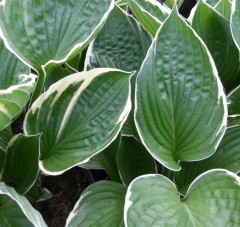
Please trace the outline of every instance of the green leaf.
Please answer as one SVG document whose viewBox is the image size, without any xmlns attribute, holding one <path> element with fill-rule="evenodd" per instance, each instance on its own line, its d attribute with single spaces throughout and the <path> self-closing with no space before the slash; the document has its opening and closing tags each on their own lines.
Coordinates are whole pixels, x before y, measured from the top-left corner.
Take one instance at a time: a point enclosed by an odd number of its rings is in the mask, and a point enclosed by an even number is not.
<svg viewBox="0 0 240 227">
<path fill-rule="evenodd" d="M 153 42 L 146 57 L 137 78 L 135 119 L 140 137 L 144 144 L 155 159 L 168 168 L 175 171 L 180 169 L 179 160 L 190 161 L 203 159 L 213 154 L 222 137 L 226 127 L 227 113 L 226 99 L 223 90 L 222 86 L 217 75 L 217 71 L 210 55 L 206 48 L 193 31 L 187 24 L 178 14 L 175 8 L 170 16 L 162 26 L 159 32 Z"/>
<path fill-rule="evenodd" d="M 174 184 L 170 180 L 163 176 L 159 175 L 148 175 L 142 176 L 134 180 L 130 185 L 127 192 L 124 211 L 124 219 L 126 227 L 141 226 L 149 226 L 153 227 L 166 226 L 179 226 L 190 227 L 194 226 L 198 227 L 203 226 L 240 226 L 240 220 L 239 216 L 240 208 L 240 191 L 239 182 L 240 180 L 238 176 L 225 170 L 212 170 L 201 175 L 192 183 L 185 198 L 180 200 L 179 196 Z"/>
<path fill-rule="evenodd" d="M 6 156 L 6 154 L 3 148 L 0 147 L 0 174 L 1 174 L 4 164 Z"/>
<path fill-rule="evenodd" d="M 230 0 L 220 0 L 216 6 L 214 7 L 216 11 L 217 11 L 222 15 L 228 20 L 230 21 L 231 13 L 232 4 Z"/>
<path fill-rule="evenodd" d="M 227 97 L 228 105 L 228 115 L 240 115 L 240 86 L 238 87 L 231 92 Z"/>
<path fill-rule="evenodd" d="M 30 136 L 25 136 L 20 134 L 13 137 L 9 143 L 6 152 L 6 159 L 3 170 L 2 175 L 2 180 L 8 185 L 15 188 L 16 191 L 20 194 L 25 194 L 32 186 L 35 182 L 37 178 L 39 170 L 38 163 L 39 162 L 40 150 L 39 143 L 40 145 L 40 135 Z"/>
<path fill-rule="evenodd" d="M 12 122 L 14 118 L 20 114 L 27 103 L 30 97 L 30 95 L 33 90 L 35 85 L 35 81 L 36 77 L 30 73 L 30 69 L 19 60 L 18 58 L 5 48 L 3 41 L 0 38 L 0 66 L 1 64 L 0 71 L 0 131 L 6 127 Z M 24 75 L 28 73 L 30 75 Z"/>
<path fill-rule="evenodd" d="M 239 125 L 240 125 L 240 115 L 234 115 L 236 116 L 231 117 L 233 116 L 229 116 L 228 119 L 228 127 Z"/>
<path fill-rule="evenodd" d="M 145 57 L 151 42 L 149 35 L 143 30 L 141 28 L 133 17 L 130 16 L 119 8 L 116 5 L 114 9 L 111 13 L 108 20 L 99 34 L 88 50 L 87 55 L 85 68 L 89 69 L 102 67 L 113 68 L 117 68 L 126 71 L 138 71 Z M 136 136 L 138 131 L 136 130 L 133 118 L 133 110 L 132 110 L 126 123 L 127 130 L 123 126 L 123 134 L 131 133 L 127 135 Z M 132 103 L 134 103 L 135 80 L 135 76 L 133 76 L 131 81 L 132 89 Z"/>
<path fill-rule="evenodd" d="M 24 125 L 24 130 L 27 135 L 42 133 L 41 140 L 41 155 L 40 168 L 46 173 L 54 175 L 59 174 L 72 167 L 86 162 L 93 156 L 100 152 L 110 144 L 118 134 L 129 113 L 131 107 L 130 96 L 130 73 L 125 72 L 115 69 L 94 69 L 87 72 L 76 73 L 64 78 L 53 85 L 35 101 L 25 118 Z"/>
<path fill-rule="evenodd" d="M 238 47 L 239 50 L 240 48 L 240 4 L 239 0 L 233 0 L 232 3 L 232 13 L 230 23 L 232 35 L 236 44 Z"/>
<path fill-rule="evenodd" d="M 41 71 L 41 66 L 45 66 L 49 64 L 58 64 L 79 53 L 97 34 L 103 25 L 114 4 L 114 0 L 104 0 L 100 1 L 96 0 L 67 0 L 63 1 L 35 0 L 10 0 L 2 2 L 0 10 L 0 24 L 4 39 L 4 40 L 11 49 L 19 58 L 38 71 Z"/>
<path fill-rule="evenodd" d="M 210 52 L 213 58 L 215 63 L 218 70 L 219 76 L 224 87 L 227 93 L 228 93 L 238 86 L 240 83 L 240 73 L 239 54 L 239 50 L 235 44 L 231 34 L 230 25 L 229 21 L 218 13 L 211 7 L 206 4 L 201 0 L 198 4 L 194 15 L 192 21 L 192 27 L 203 40 Z"/>
<path fill-rule="evenodd" d="M 120 175 L 122 180 L 125 185 L 129 185 L 133 179 L 144 174 L 152 173 L 156 173 L 156 167 L 154 159 L 152 158 L 144 146 L 139 142 L 135 139 L 131 137 L 123 137 L 121 141 L 121 146 L 118 153 L 117 158 L 117 164 Z"/>
<path fill-rule="evenodd" d="M 213 7 L 217 5 L 219 1 L 220 0 L 209 0 L 205 1 L 208 2 L 206 3 Z"/>
<path fill-rule="evenodd" d="M 35 210 L 27 200 L 25 197 L 21 196 L 18 194 L 16 192 L 13 188 L 7 186 L 3 183 L 0 182 L 0 202 L 1 206 L 0 213 L 0 222 L 1 226 L 28 227 L 47 227 L 47 226 L 39 212 Z"/>
<path fill-rule="evenodd" d="M 137 19 L 146 31 L 147 31 L 154 37 L 157 31 L 161 25 L 164 20 L 166 19 L 170 12 L 170 9 L 167 8 L 160 4 L 159 2 L 150 0 L 127 0 L 127 2 L 132 12 L 133 12 Z"/>
<path fill-rule="evenodd" d="M 236 126 L 227 129 L 225 134 L 216 152 L 210 157 L 201 161 L 195 162 L 185 162 L 181 164 L 182 168 L 179 172 L 175 173 L 175 181 L 181 193 L 185 194 L 189 186 L 195 178 L 207 170 L 219 168 L 225 169 L 233 172 L 237 174 L 240 170 L 240 140 L 239 142 L 240 134 L 240 126 Z"/>
<path fill-rule="evenodd" d="M 94 156 L 86 163 L 81 164 L 80 167 L 88 169 L 105 169 L 105 170 L 110 178 L 115 181 L 121 182 L 121 180 L 118 172 L 116 160 L 120 145 L 121 141 L 121 133 L 119 133 L 119 135 L 117 137 L 111 144 L 98 154 Z"/>
<path fill-rule="evenodd" d="M 126 189 L 123 185 L 118 183 L 107 181 L 100 181 L 89 186 L 82 194 L 79 201 L 76 204 L 73 210 L 70 214 L 67 220 L 66 226 L 76 227 L 79 226 L 89 227 L 92 226 L 117 227 L 124 227 L 123 220 L 123 213 L 124 201 Z"/>
<path fill-rule="evenodd" d="M 63 65 L 60 65 L 54 68 L 49 75 L 50 76 L 47 76 L 45 83 L 45 89 L 48 89 L 50 86 L 58 81 L 63 78 L 74 73 L 76 73 L 76 71 L 71 68 L 66 64 L 61 64 Z"/>
</svg>

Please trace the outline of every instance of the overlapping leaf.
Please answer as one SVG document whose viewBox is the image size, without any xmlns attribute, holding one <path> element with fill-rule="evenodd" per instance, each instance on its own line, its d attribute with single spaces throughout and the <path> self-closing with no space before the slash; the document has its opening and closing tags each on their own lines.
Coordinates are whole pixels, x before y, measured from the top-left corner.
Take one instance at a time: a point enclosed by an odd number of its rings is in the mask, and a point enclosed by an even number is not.
<svg viewBox="0 0 240 227">
<path fill-rule="evenodd" d="M 123 11 L 119 7 L 115 6 L 102 30 L 92 44 L 87 53 L 86 64 L 85 68 L 96 68 L 101 67 L 116 68 L 127 71 L 135 71 L 139 69 L 150 45 L 151 41 L 149 36 L 138 24 L 135 19 L 128 15 Z M 126 130 L 123 126 L 123 134 L 126 134 L 137 137 L 137 132 L 135 128 L 133 114 L 132 110 L 126 124 Z M 132 103 L 134 103 L 135 75 L 131 80 L 132 88 Z"/>
<path fill-rule="evenodd" d="M 1 206 L 0 215 L 0 222 L 1 226 L 10 226 L 39 227 L 47 227 L 47 226 L 39 212 L 35 210 L 27 200 L 25 197 L 21 196 L 18 194 L 16 192 L 13 188 L 7 186 L 3 183 L 0 183 L 0 202 Z"/>
<path fill-rule="evenodd" d="M 117 158 L 117 164 L 120 175 L 122 180 L 125 185 L 129 185 L 132 180 L 139 176 L 144 175 L 142 174 L 156 173 L 156 167 L 154 159 L 152 158 L 144 146 L 138 141 L 134 138 L 130 137 L 123 137 L 121 142 L 121 146 L 118 153 Z"/>
<path fill-rule="evenodd" d="M 100 1 L 94 0 L 68 0 L 62 1 L 56 0 L 52 1 L 44 0 L 8 0 L 1 3 L 0 12 L 0 25 L 5 41 L 12 50 L 25 62 L 39 71 L 41 70 L 41 66 L 50 63 L 49 61 L 55 62 L 62 61 L 85 47 L 92 40 L 103 24 L 112 8 L 113 8 L 114 0 L 104 0 Z"/>
<path fill-rule="evenodd" d="M 146 31 L 147 31 L 154 37 L 157 31 L 161 25 L 164 20 L 166 19 L 170 12 L 170 10 L 166 7 L 160 4 L 159 2 L 150 0 L 127 0 L 127 2 L 130 8 L 138 20 Z"/>
<path fill-rule="evenodd" d="M 130 96 L 130 73 L 125 72 L 115 69 L 94 69 L 87 72 L 77 73 L 64 78 L 53 85 L 35 101 L 25 118 L 24 126 L 24 130 L 27 135 L 32 135 L 42 133 L 41 140 L 41 161 L 40 166 L 42 170 L 50 174 L 58 174 L 76 165 L 86 162 L 93 156 L 105 148 L 118 134 L 129 113 L 131 107 Z"/>
<path fill-rule="evenodd" d="M 208 170 L 219 168 L 225 169 L 233 172 L 237 174 L 240 170 L 240 140 L 239 142 L 240 134 L 240 126 L 236 126 L 227 129 L 225 134 L 219 146 L 217 151 L 211 157 L 201 161 L 195 162 L 185 162 L 181 164 L 182 168 L 180 172 L 175 173 L 175 182 L 179 189 L 181 193 L 185 194 L 189 186 L 195 178 L 204 172 Z"/>
<path fill-rule="evenodd" d="M 240 87 L 238 87 L 232 91 L 228 96 L 227 98 L 228 102 L 228 114 L 231 115 L 240 115 Z"/>
<path fill-rule="evenodd" d="M 73 210 L 70 214 L 67 220 L 67 226 L 75 227 L 80 226 L 88 227 L 93 226 L 116 227 L 124 227 L 123 220 L 123 215 L 124 199 L 126 191 L 126 188 L 122 185 L 118 183 L 106 181 L 100 181 L 88 187 L 83 193 L 80 199 L 75 206 Z"/>
<path fill-rule="evenodd" d="M 18 58 L 5 48 L 3 41 L 0 38 L 0 66 L 1 64 L 0 71 L 0 131 L 10 124 L 15 117 L 20 114 L 27 103 L 30 97 L 30 95 L 33 90 L 35 85 L 35 81 L 36 77 L 30 74 L 30 69 L 19 60 Z"/>
<path fill-rule="evenodd" d="M 231 30 L 233 37 L 235 42 L 238 47 L 239 50 L 240 48 L 240 1 L 238 0 L 233 0 L 232 3 L 232 13 L 230 22 Z"/>
<path fill-rule="evenodd" d="M 126 227 L 141 226 L 149 226 L 153 227 L 166 226 L 183 226 L 187 227 L 198 226 L 240 226 L 240 220 L 239 214 L 240 210 L 240 188 L 239 184 L 240 180 L 238 176 L 232 173 L 222 170 L 214 170 L 201 175 L 198 179 L 196 179 L 190 187 L 186 196 L 184 199 L 180 200 L 179 196 L 174 184 L 168 179 L 160 175 L 145 175 L 134 180 L 130 185 L 127 192 L 125 203 L 124 219 Z"/>
<path fill-rule="evenodd" d="M 170 16 L 162 26 L 151 46 L 137 78 L 135 119 L 140 137 L 143 142 L 152 156 L 168 168 L 174 170 L 180 170 L 179 160 L 183 160 L 187 161 L 203 159 L 213 154 L 224 133 L 226 125 L 226 99 L 224 95 L 222 86 L 219 80 L 215 66 L 211 57 L 206 48 L 192 30 L 178 14 L 175 8 Z"/>
<path fill-rule="evenodd" d="M 38 161 L 39 163 L 40 150 L 39 143 L 40 137 L 39 135 L 35 136 L 31 136 L 17 135 L 9 142 L 6 152 L 6 158 L 3 169 L 2 176 L 2 180 L 8 185 L 14 187 L 19 194 L 23 194 L 27 192 L 35 182 L 37 178 L 39 172 Z"/>
<path fill-rule="evenodd" d="M 227 19 L 230 21 L 231 13 L 232 4 L 230 0 L 220 0 L 216 6 L 214 7 L 216 11 L 217 11 Z"/>
<path fill-rule="evenodd" d="M 192 21 L 192 26 L 194 29 L 203 40 L 208 48 L 213 58 L 219 73 L 219 76 L 227 93 L 231 91 L 235 88 L 240 84 L 240 72 L 239 55 L 239 51 L 233 40 L 231 33 L 229 21 L 218 13 L 211 7 L 206 4 L 201 0 L 198 4 L 194 15 Z"/>
</svg>

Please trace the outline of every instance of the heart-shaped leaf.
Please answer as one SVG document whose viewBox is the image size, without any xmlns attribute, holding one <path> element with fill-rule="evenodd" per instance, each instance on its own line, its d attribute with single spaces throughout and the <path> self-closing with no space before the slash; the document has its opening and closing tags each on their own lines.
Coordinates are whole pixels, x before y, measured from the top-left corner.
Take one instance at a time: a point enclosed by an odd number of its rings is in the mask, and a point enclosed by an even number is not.
<svg viewBox="0 0 240 227">
<path fill-rule="evenodd" d="M 0 12 L 0 24 L 4 40 L 12 51 L 21 59 L 29 65 L 39 71 L 41 71 L 41 66 L 56 63 L 63 62 L 72 55 L 74 55 L 86 46 L 96 35 L 103 25 L 114 4 L 114 0 L 80 0 L 67 0 L 63 1 L 55 0 L 51 1 L 47 0 L 8 0 L 1 3 Z"/>
<path fill-rule="evenodd" d="M 123 137 L 121 141 L 121 145 L 117 156 L 117 166 L 122 180 L 125 185 L 129 185 L 131 181 L 137 177 L 142 175 L 145 174 L 156 173 L 156 165 L 154 160 L 143 145 L 133 137 Z"/>
<path fill-rule="evenodd" d="M 233 0 L 232 3 L 232 13 L 230 22 L 231 30 L 233 37 L 235 42 L 238 47 L 239 50 L 240 48 L 240 1 L 238 0 Z"/>
<path fill-rule="evenodd" d="M 39 227 L 47 227 L 47 226 L 39 212 L 35 210 L 27 200 L 25 197 L 21 196 L 18 194 L 16 192 L 13 188 L 7 186 L 3 183 L 0 183 L 0 202 L 1 206 L 0 213 L 0 225 L 3 226 L 14 226 L 34 227 L 32 226 Z"/>
<path fill-rule="evenodd" d="M 39 170 L 38 164 L 39 160 L 40 153 L 40 149 L 39 145 L 40 141 L 40 135 L 30 136 L 18 135 L 14 137 L 9 143 L 6 152 L 6 159 L 3 170 L 2 175 L 2 180 L 8 185 L 14 187 L 19 194 L 23 194 L 27 192 L 35 182 L 37 178 Z"/>
<path fill-rule="evenodd" d="M 166 226 L 183 226 L 187 227 L 198 226 L 240 226 L 240 220 L 239 214 L 240 210 L 240 194 L 239 177 L 232 173 L 222 170 L 214 170 L 205 173 L 198 177 L 191 185 L 185 198 L 181 200 L 180 199 L 174 184 L 168 179 L 160 175 L 148 175 L 142 176 L 134 180 L 130 185 L 127 192 L 124 211 L 124 219 L 126 227 L 141 226 L 149 226 L 153 227 Z"/>
<path fill-rule="evenodd" d="M 30 97 L 30 95 L 34 88 L 36 76 L 30 74 L 30 69 L 19 60 L 18 58 L 5 48 L 3 41 L 0 38 L 0 66 L 1 64 L 0 71 L 0 131 L 10 124 L 14 118 L 20 114 L 27 103 Z M 24 75 L 29 74 L 31 75 Z"/>
<path fill-rule="evenodd" d="M 238 87 L 232 91 L 228 96 L 227 98 L 228 104 L 228 114 L 231 115 L 240 115 L 240 87 Z"/>
<path fill-rule="evenodd" d="M 180 166 L 178 162 L 180 160 L 190 161 L 195 160 L 200 160 L 209 156 L 215 152 L 216 148 L 222 137 L 226 127 L 227 110 L 226 99 L 222 86 L 217 75 L 217 71 L 209 52 L 193 31 L 179 15 L 176 8 L 174 8 L 171 15 L 162 26 L 151 46 L 138 75 L 137 79 L 135 113 L 135 118 L 139 134 L 144 144 L 155 159 L 171 170 L 179 170 Z"/>
<path fill-rule="evenodd" d="M 118 134 L 131 109 L 130 92 L 130 73 L 125 72 L 115 69 L 93 69 L 92 71 L 77 73 L 64 78 L 53 85 L 36 100 L 27 114 L 24 123 L 24 130 L 27 135 L 34 135 L 42 132 L 41 141 L 41 157 L 40 168 L 45 172 L 53 175 L 59 174 L 68 169 L 79 164 L 87 162 L 90 158 L 98 153 L 110 144 Z"/>
<path fill-rule="evenodd" d="M 88 187 L 82 194 L 81 198 L 76 204 L 73 210 L 68 217 L 66 226 L 70 226 L 74 227 L 81 226 L 88 227 L 93 226 L 116 227 L 124 227 L 123 220 L 123 214 L 124 200 L 126 189 L 123 185 L 118 183 L 106 181 L 100 181 Z"/>
<path fill-rule="evenodd" d="M 170 9 L 162 5 L 158 2 L 157 1 L 141 0 L 127 0 L 128 5 L 138 20 L 145 30 L 149 32 L 152 36 L 153 38 L 156 34 L 157 30 L 158 30 L 162 23 L 167 17 L 170 13 Z"/>
<path fill-rule="evenodd" d="M 230 21 L 231 13 L 232 4 L 230 0 L 220 0 L 216 6 L 214 7 L 216 11 L 217 11 L 222 15 L 228 20 Z"/>
<path fill-rule="evenodd" d="M 87 55 L 85 68 L 89 69 L 96 68 L 104 67 L 113 68 L 117 68 L 126 71 L 135 71 L 139 69 L 145 57 L 151 42 L 149 35 L 142 29 L 140 27 L 134 18 L 130 16 L 119 8 L 120 7 L 115 6 L 103 28 L 88 50 Z M 126 123 L 127 130 L 123 125 L 123 133 L 132 136 L 137 136 L 137 131 L 135 127 L 133 114 L 133 110 L 132 110 Z M 132 86 L 132 103 L 134 103 L 135 77 L 134 75 L 131 82 Z"/>
<path fill-rule="evenodd" d="M 219 168 L 225 169 L 233 172 L 237 174 L 240 170 L 240 140 L 239 142 L 240 134 L 240 126 L 236 126 L 227 129 L 225 134 L 216 152 L 209 158 L 196 162 L 185 162 L 181 164 L 182 168 L 181 171 L 175 173 L 175 177 L 174 180 L 177 185 L 180 192 L 185 194 L 189 186 L 195 178 L 204 172 L 208 170 Z"/>
<path fill-rule="evenodd" d="M 218 13 L 211 7 L 205 3 L 201 0 L 198 4 L 194 15 L 192 21 L 192 26 L 193 28 L 203 40 L 210 52 L 213 58 L 219 73 L 219 76 L 227 93 L 231 91 L 235 88 L 240 84 L 240 72 L 239 55 L 239 51 L 233 40 L 230 28 L 230 24 L 229 21 Z"/>
</svg>

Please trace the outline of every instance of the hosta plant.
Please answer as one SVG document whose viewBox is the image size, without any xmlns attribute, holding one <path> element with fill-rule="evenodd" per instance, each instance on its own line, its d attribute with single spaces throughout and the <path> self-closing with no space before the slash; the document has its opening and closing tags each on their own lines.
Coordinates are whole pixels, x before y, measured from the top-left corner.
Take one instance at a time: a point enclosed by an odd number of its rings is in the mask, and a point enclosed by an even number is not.
<svg viewBox="0 0 240 227">
<path fill-rule="evenodd" d="M 240 104 L 239 100 L 240 96 L 240 0 L 225 0 L 204 2 L 200 0 L 191 12 L 189 18 L 182 17 L 178 11 L 182 1 L 177 3 L 171 8 L 154 0 L 15 0 L 2 0 L 0 6 L 0 110 L 0 226 L 47 226 L 39 212 L 32 207 L 29 194 L 43 175 L 60 175 L 75 166 L 88 169 L 104 169 L 108 175 L 107 179 L 94 183 L 85 189 L 66 221 L 66 226 L 84 226 L 116 227 L 153 226 L 240 226 L 240 179 L 237 174 L 240 170 Z"/>
</svg>

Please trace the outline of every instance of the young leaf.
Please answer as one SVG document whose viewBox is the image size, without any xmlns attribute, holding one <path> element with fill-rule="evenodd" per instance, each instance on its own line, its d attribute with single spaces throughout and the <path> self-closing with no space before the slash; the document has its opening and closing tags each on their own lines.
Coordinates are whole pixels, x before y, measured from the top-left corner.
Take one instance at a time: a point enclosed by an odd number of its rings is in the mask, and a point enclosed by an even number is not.
<svg viewBox="0 0 240 227">
<path fill-rule="evenodd" d="M 216 11 L 217 11 L 222 15 L 228 20 L 230 21 L 231 13 L 232 4 L 230 0 L 220 0 L 216 6 L 214 7 Z"/>
<path fill-rule="evenodd" d="M 217 75 L 217 71 L 210 55 L 205 46 L 187 24 L 178 14 L 175 7 L 172 13 L 162 26 L 151 46 L 138 75 L 137 79 L 135 113 L 135 119 L 140 137 L 144 144 L 155 159 L 168 168 L 175 171 L 180 169 L 179 160 L 191 161 L 203 159 L 213 154 L 222 137 L 226 127 L 227 114 L 226 105 L 226 100 L 222 86 Z"/>
<path fill-rule="evenodd" d="M 218 13 L 211 7 L 206 4 L 201 0 L 198 4 L 194 15 L 192 21 L 192 26 L 193 28 L 203 40 L 211 53 L 219 73 L 219 76 L 227 93 L 228 93 L 238 86 L 240 83 L 240 70 L 239 51 L 233 40 L 231 33 L 229 21 Z"/>
<path fill-rule="evenodd" d="M 16 192 L 13 188 L 7 186 L 3 183 L 0 182 L 0 202 L 1 206 L 0 213 L 0 225 L 3 226 L 15 226 L 34 227 L 32 226 L 39 227 L 47 227 L 47 226 L 39 212 L 35 210 L 27 200 L 25 197 L 21 196 L 18 194 Z"/>
<path fill-rule="evenodd" d="M 107 181 L 100 181 L 89 186 L 82 194 L 81 198 L 76 204 L 73 210 L 68 217 L 66 226 L 70 226 L 74 227 L 81 226 L 88 227 L 93 226 L 116 227 L 124 227 L 123 220 L 123 213 L 124 201 L 126 190 L 124 186 L 118 183 Z"/>
<path fill-rule="evenodd" d="M 122 180 L 125 185 L 129 185 L 131 181 L 135 178 L 144 174 L 152 173 L 156 173 L 156 165 L 154 160 L 150 155 L 144 146 L 134 138 L 130 137 L 123 137 L 121 141 L 121 146 L 118 153 L 117 158 L 117 166 Z"/>
<path fill-rule="evenodd" d="M 233 0 L 232 3 L 232 13 L 230 23 L 232 35 L 236 44 L 238 47 L 239 50 L 240 48 L 240 1 L 238 0 Z"/>
<path fill-rule="evenodd" d="M 40 141 L 40 135 L 30 136 L 18 135 L 14 137 L 9 143 L 6 152 L 6 160 L 3 168 L 2 175 L 2 180 L 8 185 L 14 187 L 16 191 L 20 194 L 25 194 L 31 187 L 35 182 L 37 178 L 39 170 L 38 164 L 39 160 L 40 153 L 40 149 L 39 145 Z"/>
<path fill-rule="evenodd" d="M 30 69 L 19 60 L 18 58 L 5 48 L 3 41 L 0 38 L 0 66 L 1 64 L 0 71 L 0 131 L 2 130 L 10 124 L 14 118 L 20 114 L 27 103 L 30 97 L 30 95 L 34 88 L 36 76 L 30 74 Z"/>
<path fill-rule="evenodd" d="M 51 1 L 47 0 L 5 0 L 1 3 L 0 12 L 0 24 L 4 40 L 8 46 L 19 58 L 38 71 L 41 71 L 41 66 L 63 62 L 70 57 L 74 55 L 85 47 L 96 35 L 103 25 L 114 4 L 114 0 L 80 0 L 71 0 L 59 1 L 55 0 Z"/>
<path fill-rule="evenodd" d="M 151 42 L 149 35 L 139 26 L 135 19 L 124 12 L 119 7 L 115 6 L 103 28 L 88 50 L 87 55 L 85 68 L 89 69 L 102 67 L 113 68 L 117 68 L 126 71 L 135 71 L 139 69 L 145 57 Z M 136 130 L 133 118 L 133 110 L 132 110 L 126 123 L 127 130 L 123 125 L 123 134 L 131 133 L 128 136 L 137 136 L 137 130 Z M 131 82 L 132 88 L 132 103 L 134 103 L 135 77 L 134 75 Z"/>
<path fill-rule="evenodd" d="M 220 168 L 228 170 L 233 172 L 237 174 L 240 170 L 240 140 L 239 142 L 240 134 L 240 126 L 236 126 L 227 129 L 225 134 L 217 150 L 211 157 L 201 161 L 195 162 L 185 162 L 181 164 L 182 168 L 179 172 L 175 173 L 175 181 L 181 193 L 185 194 L 189 186 L 195 178 L 205 171 L 213 169 Z"/>
<path fill-rule="evenodd" d="M 64 78 L 53 85 L 35 101 L 25 118 L 24 125 L 24 130 L 27 135 L 42 133 L 41 140 L 41 155 L 40 168 L 45 172 L 53 175 L 59 174 L 68 169 L 79 164 L 87 162 L 90 158 L 98 153 L 108 146 L 117 136 L 131 109 L 130 92 L 130 78 L 131 74 L 126 72 L 115 69 L 93 69 L 92 71 L 77 73 Z"/>
<path fill-rule="evenodd" d="M 161 175 L 148 175 L 142 176 L 134 180 L 130 185 L 127 191 L 124 210 L 124 219 L 126 227 L 141 226 L 149 226 L 153 227 L 166 226 L 184 226 L 188 227 L 193 226 L 240 226 L 240 220 L 239 216 L 240 208 L 240 194 L 239 177 L 236 175 L 227 171 L 221 170 L 214 170 L 205 173 L 198 177 L 191 185 L 185 198 L 180 200 L 179 196 L 174 184 L 168 179 Z"/>
</svg>

